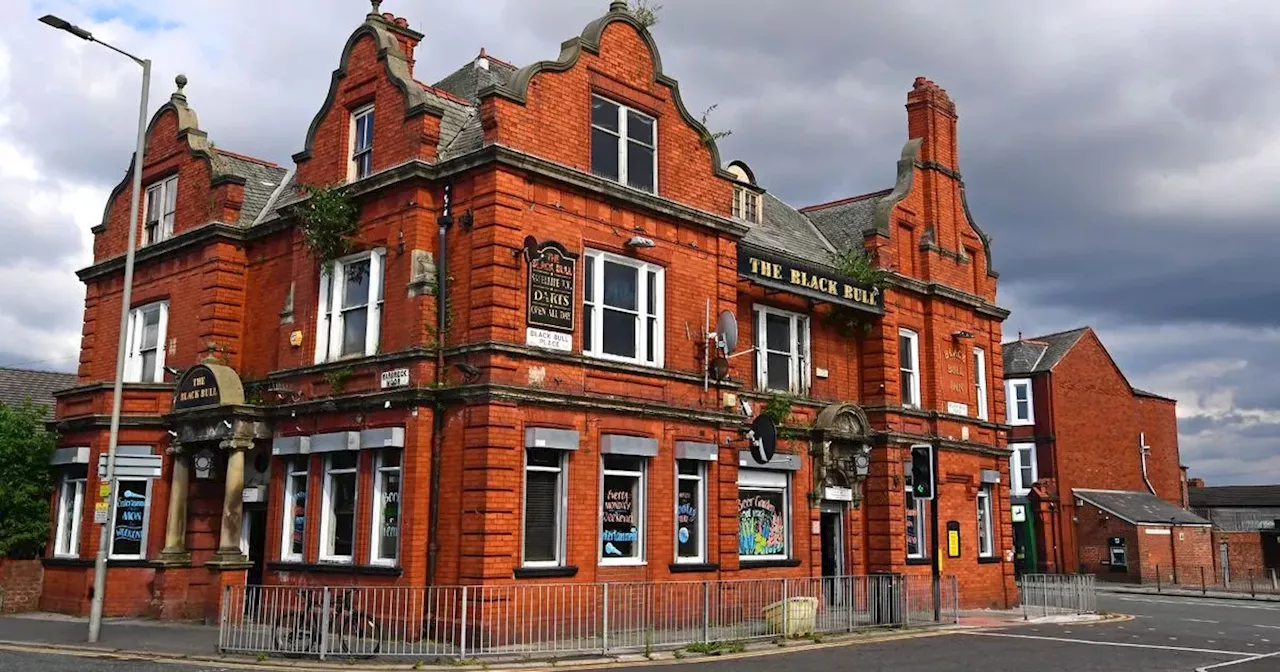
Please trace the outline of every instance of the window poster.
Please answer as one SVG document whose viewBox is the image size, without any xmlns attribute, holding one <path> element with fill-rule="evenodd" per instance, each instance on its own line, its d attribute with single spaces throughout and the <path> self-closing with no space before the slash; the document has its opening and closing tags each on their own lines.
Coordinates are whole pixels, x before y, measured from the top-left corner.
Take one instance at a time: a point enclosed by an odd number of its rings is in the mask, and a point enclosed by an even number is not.
<svg viewBox="0 0 1280 672">
<path fill-rule="evenodd" d="M 786 554 L 786 541 L 784 495 L 782 491 L 771 491 L 739 489 L 739 555 L 743 557 L 758 556 L 779 556 Z"/>
<path fill-rule="evenodd" d="M 393 558 L 397 555 L 399 536 L 400 480 L 399 473 L 387 473 L 384 487 L 382 507 L 382 525 L 380 533 L 379 558 Z"/>
<path fill-rule="evenodd" d="M 636 488 L 638 482 L 636 478 L 628 476 L 606 476 L 604 480 L 604 498 L 602 518 L 602 558 L 623 558 L 638 557 L 636 545 L 638 540 Z"/>
<path fill-rule="evenodd" d="M 678 492 L 677 511 L 677 531 L 678 553 L 680 557 L 698 557 L 700 549 L 700 541 L 698 537 L 699 527 L 698 489 L 699 483 L 693 480 L 680 480 Z"/>
<path fill-rule="evenodd" d="M 112 551 L 114 555 L 140 556 L 144 553 L 142 546 L 145 527 L 145 518 L 147 498 L 147 482 L 143 480 L 120 480 L 118 484 L 118 495 L 115 514 Z"/>
</svg>

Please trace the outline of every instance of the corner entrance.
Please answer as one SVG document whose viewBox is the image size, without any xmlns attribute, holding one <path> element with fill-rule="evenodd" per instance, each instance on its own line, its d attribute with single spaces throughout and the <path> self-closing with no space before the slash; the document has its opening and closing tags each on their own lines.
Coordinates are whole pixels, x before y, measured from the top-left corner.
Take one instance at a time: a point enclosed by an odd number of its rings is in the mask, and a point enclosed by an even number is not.
<svg viewBox="0 0 1280 672">
<path fill-rule="evenodd" d="M 820 523 L 820 537 L 821 575 L 823 579 L 825 596 L 829 604 L 843 604 L 848 585 L 839 578 L 846 574 L 844 538 L 844 516 L 846 508 L 843 503 L 829 502 L 824 501 L 821 506 Z"/>
</svg>

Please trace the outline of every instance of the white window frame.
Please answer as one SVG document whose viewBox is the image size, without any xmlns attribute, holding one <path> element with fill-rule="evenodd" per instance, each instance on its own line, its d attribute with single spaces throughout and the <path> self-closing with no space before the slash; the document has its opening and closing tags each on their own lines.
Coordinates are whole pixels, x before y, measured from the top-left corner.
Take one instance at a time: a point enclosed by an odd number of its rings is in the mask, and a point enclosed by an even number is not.
<svg viewBox="0 0 1280 672">
<path fill-rule="evenodd" d="M 973 348 L 973 357 L 975 381 L 974 385 L 976 398 L 975 415 L 979 420 L 988 420 L 988 397 L 987 370 L 985 356 L 985 351 L 981 348 Z"/>
<path fill-rule="evenodd" d="M 989 558 L 994 557 L 994 527 L 992 517 L 993 512 L 992 499 L 992 490 L 990 486 L 984 485 L 978 490 L 976 502 L 978 530 L 978 558 Z M 985 532 L 985 548 L 983 536 Z"/>
<path fill-rule="evenodd" d="M 81 523 L 83 516 L 84 497 L 88 474 L 81 473 L 77 470 L 67 469 L 61 474 L 58 497 L 57 521 L 54 553 L 55 557 L 78 558 L 79 554 Z M 67 510 L 68 489 L 70 490 L 71 512 Z M 68 513 L 71 514 L 68 526 Z"/>
<path fill-rule="evenodd" d="M 372 136 L 367 147 L 359 146 L 358 130 L 360 121 L 366 117 L 370 118 L 371 125 L 376 122 L 374 104 L 367 104 L 352 111 L 350 115 L 348 153 L 349 158 L 348 181 L 353 182 L 372 174 L 372 151 L 374 143 Z M 365 155 L 369 156 L 367 172 L 361 174 L 360 167 L 360 159 Z"/>
<path fill-rule="evenodd" d="M 792 527 L 793 521 L 791 497 L 791 479 L 790 472 L 739 468 L 737 487 L 738 491 L 738 498 L 740 502 L 744 490 L 763 492 L 778 492 L 782 494 L 785 540 L 785 550 L 783 554 L 760 555 L 750 555 L 744 556 L 739 552 L 740 563 L 747 563 L 790 559 L 794 548 L 793 531 Z"/>
<path fill-rule="evenodd" d="M 912 497 L 912 485 L 911 479 L 912 469 L 912 460 L 907 460 L 903 465 L 903 477 L 904 498 L 903 502 L 904 524 L 904 548 L 907 560 L 920 560 L 929 558 L 931 535 L 931 524 L 929 518 L 930 508 L 927 504 L 928 500 L 920 499 Z M 910 550 L 906 537 L 906 514 L 913 508 L 917 519 L 917 548 L 914 552 Z M 909 498 L 912 502 L 909 506 L 907 503 Z"/>
<path fill-rule="evenodd" d="M 1034 425 L 1034 407 L 1031 382 L 1030 378 L 1014 378 L 1005 381 L 1006 388 L 1007 421 L 1008 425 Z M 1019 417 L 1017 409 L 1017 392 L 1020 387 L 1026 389 L 1027 412 L 1025 417 Z"/>
<path fill-rule="evenodd" d="M 329 270 L 321 269 L 319 284 L 316 335 L 315 363 L 370 356 L 378 353 L 380 348 L 381 322 L 385 297 L 384 284 L 386 249 L 381 247 L 373 250 L 348 256 L 333 262 Z M 366 305 L 367 313 L 365 343 L 364 351 L 342 355 L 344 326 L 342 318 L 347 269 L 350 265 L 369 260 L 369 301 Z"/>
<path fill-rule="evenodd" d="M 282 517 L 280 559 L 287 562 L 302 562 L 306 547 L 306 527 L 308 523 L 306 508 L 304 503 L 303 524 L 303 536 L 302 549 L 297 553 L 292 552 L 292 534 L 295 517 L 294 513 L 295 509 L 294 500 L 297 494 L 295 482 L 295 477 L 302 477 L 306 484 L 305 492 L 310 492 L 309 461 L 309 455 L 303 455 L 286 460 L 284 468 L 285 487 L 281 513 Z"/>
<path fill-rule="evenodd" d="M 593 276 L 590 281 L 591 293 L 589 297 L 584 285 L 584 329 L 590 329 L 590 349 L 584 346 L 583 355 L 595 358 L 661 368 L 664 360 L 665 302 L 665 267 L 647 262 L 597 250 L 585 250 L 585 256 L 588 262 L 584 266 L 584 273 L 591 272 Z M 604 269 L 605 261 L 637 269 L 636 356 L 630 357 L 611 354 L 604 352 Z M 654 314 L 648 313 L 648 275 L 655 272 L 654 293 Z M 656 318 L 654 331 L 653 358 L 648 358 L 649 335 L 646 322 L 650 318 Z M 609 310 L 623 310 L 610 307 Z"/>
<path fill-rule="evenodd" d="M 601 477 L 600 482 L 598 515 L 601 522 L 596 539 L 596 552 L 599 565 L 619 565 L 628 566 L 645 565 L 647 561 L 646 545 L 647 537 L 646 531 L 647 483 L 648 458 L 629 455 L 612 455 L 606 454 L 601 456 L 600 468 Z M 637 496 L 633 506 L 633 512 L 636 518 L 637 538 L 633 545 L 637 554 L 629 557 L 606 557 L 603 552 L 604 481 L 606 476 L 618 476 L 637 479 Z M 635 459 L 639 464 L 639 471 L 606 468 L 605 463 L 610 456 L 625 459 Z"/>
<path fill-rule="evenodd" d="M 810 356 L 811 338 L 810 320 L 808 316 L 756 303 L 753 308 L 756 355 L 757 389 L 764 391 L 776 391 L 807 396 L 811 388 L 811 360 Z M 768 387 L 768 355 L 771 351 L 780 355 L 784 351 L 768 348 L 766 322 L 769 315 L 781 317 L 789 321 L 789 345 L 792 350 L 788 353 L 789 361 L 789 384 L 787 390 L 774 390 Z"/>
<path fill-rule="evenodd" d="M 342 453 L 327 453 L 323 460 L 323 478 L 322 505 L 320 524 L 319 557 L 320 562 L 348 564 L 352 564 L 358 543 L 357 539 L 360 483 L 359 472 L 360 457 L 358 452 L 352 452 L 356 459 L 355 467 L 332 469 L 332 458 Z M 355 513 L 352 525 L 352 555 L 336 555 L 333 551 L 336 520 L 332 510 L 333 498 L 333 476 L 354 474 L 356 478 L 354 509 Z"/>
<path fill-rule="evenodd" d="M 699 460 L 677 460 L 675 469 L 677 478 L 675 504 L 675 564 L 700 564 L 705 562 L 707 555 L 706 521 L 707 509 L 707 463 Z M 696 516 L 694 527 L 698 536 L 697 554 L 693 556 L 680 556 L 679 527 L 679 499 L 680 485 L 685 481 L 696 482 L 695 504 L 696 508 Z M 680 462 L 686 462 L 696 467 L 696 474 L 681 473 Z"/>
<path fill-rule="evenodd" d="M 902 368 L 899 352 L 899 375 L 910 374 L 911 378 L 909 388 L 912 396 L 912 400 L 901 399 L 901 403 L 904 408 L 911 408 L 918 409 L 922 408 L 920 375 L 921 371 L 919 341 L 919 334 L 911 329 L 899 328 L 899 347 L 901 347 L 901 338 L 909 338 L 912 368 Z M 899 387 L 901 391 L 901 380 Z"/>
<path fill-rule="evenodd" d="M 735 184 L 734 189 L 734 199 L 732 209 L 732 216 L 736 219 L 751 223 L 760 223 L 762 216 L 762 195 L 740 184 Z"/>
<path fill-rule="evenodd" d="M 371 513 L 370 564 L 380 566 L 394 566 L 398 565 L 402 548 L 403 528 L 403 509 L 404 493 L 403 464 L 404 454 L 400 448 L 386 448 L 376 452 L 374 459 L 372 505 Z M 385 510 L 385 480 L 392 474 L 399 476 L 399 486 L 397 494 L 397 516 L 395 524 L 397 528 L 395 555 L 390 558 L 379 557 L 382 526 L 386 523 L 384 518 Z M 395 465 L 386 465 L 386 457 L 394 452 L 399 456 Z"/>
<path fill-rule="evenodd" d="M 150 523 L 152 484 L 152 478 L 122 478 L 117 476 L 112 489 L 113 504 L 110 511 L 110 528 L 108 537 L 109 551 L 109 559 L 116 560 L 142 560 L 146 558 Z M 145 483 L 145 499 L 142 528 L 142 536 L 140 541 L 138 554 L 123 554 L 115 552 L 115 530 L 118 504 L 118 500 L 125 490 L 118 485 L 123 481 L 139 481 Z"/>
<path fill-rule="evenodd" d="M 1031 486 L 1038 480 L 1038 462 L 1035 443 L 1021 442 L 1008 444 L 1011 451 L 1010 460 L 1010 474 L 1011 494 L 1015 496 L 1026 496 L 1030 491 Z M 1022 467 L 1030 466 L 1031 474 L 1031 483 L 1024 483 L 1022 479 Z M 1030 457 L 1030 464 L 1025 466 L 1021 463 L 1024 449 Z"/>
<path fill-rule="evenodd" d="M 592 174 L 618 183 L 628 188 L 647 193 L 657 194 L 659 190 L 658 169 L 658 120 L 650 114 L 603 96 L 592 94 L 592 100 L 598 99 L 616 107 L 618 111 L 618 133 L 591 123 L 591 129 L 607 133 L 618 139 L 618 175 L 617 179 L 594 172 L 596 167 L 591 166 Z M 649 191 L 629 185 L 627 149 L 631 141 L 644 146 L 644 143 L 630 139 L 628 133 L 628 111 L 648 119 L 652 122 L 653 136 L 653 143 L 650 147 L 653 154 L 652 173 L 653 190 Z"/>
<path fill-rule="evenodd" d="M 151 245 L 168 239 L 173 236 L 176 216 L 176 206 L 178 175 L 175 174 L 149 185 L 146 189 L 142 205 L 143 210 L 142 223 L 142 246 Z M 153 193 L 161 213 L 157 216 L 156 237 L 152 238 L 148 229 L 148 217 L 154 212 Z"/>
<path fill-rule="evenodd" d="M 165 366 L 167 339 L 167 325 L 169 310 L 169 302 L 165 300 L 142 305 L 131 309 L 126 337 L 126 358 L 123 381 L 131 383 L 156 383 L 163 382 L 165 378 Z M 145 325 L 144 315 L 154 310 L 159 310 L 159 318 L 157 330 L 156 361 L 154 372 L 151 380 L 143 380 L 143 357 L 142 342 Z"/>
<path fill-rule="evenodd" d="M 567 494 L 568 462 L 568 451 L 546 448 L 526 447 L 523 452 L 524 479 L 524 491 L 521 498 L 521 533 L 520 548 L 522 568 L 560 567 L 564 565 L 566 554 L 565 541 L 567 525 L 566 514 L 568 509 Z M 528 472 L 557 473 L 555 500 L 555 528 L 554 560 L 528 560 L 525 556 L 526 551 L 525 540 L 527 532 Z M 529 450 L 545 450 L 553 452 L 557 456 L 558 464 L 554 467 L 529 464 Z"/>
</svg>

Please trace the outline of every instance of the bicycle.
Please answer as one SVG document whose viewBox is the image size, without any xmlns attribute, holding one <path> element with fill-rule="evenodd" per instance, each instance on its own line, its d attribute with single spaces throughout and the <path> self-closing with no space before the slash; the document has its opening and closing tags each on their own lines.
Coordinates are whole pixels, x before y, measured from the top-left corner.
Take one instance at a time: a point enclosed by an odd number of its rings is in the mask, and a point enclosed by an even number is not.
<svg viewBox="0 0 1280 672">
<path fill-rule="evenodd" d="M 326 622 L 331 636 L 325 653 L 337 653 L 332 643 L 334 638 L 338 640 L 341 653 L 361 657 L 373 657 L 379 652 L 381 645 L 381 627 L 372 617 L 353 608 L 353 588 L 333 592 Z M 274 629 L 274 642 L 276 651 L 294 657 L 304 654 L 318 652 L 322 639 L 321 618 L 324 614 L 323 591 L 311 589 L 298 589 L 297 594 L 305 603 L 304 609 L 282 613 L 277 617 Z"/>
</svg>

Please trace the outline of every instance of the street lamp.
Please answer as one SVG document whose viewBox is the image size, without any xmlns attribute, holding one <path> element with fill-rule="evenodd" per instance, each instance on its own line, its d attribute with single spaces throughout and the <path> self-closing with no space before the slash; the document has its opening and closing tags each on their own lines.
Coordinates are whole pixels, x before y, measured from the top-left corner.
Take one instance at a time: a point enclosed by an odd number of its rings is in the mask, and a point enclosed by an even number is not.
<svg viewBox="0 0 1280 672">
<path fill-rule="evenodd" d="M 101 626 L 105 590 L 106 564 L 109 544 L 108 531 L 113 518 L 116 498 L 114 482 L 122 396 L 123 372 L 126 354 L 126 338 L 131 300 L 140 199 L 142 165 L 144 158 L 151 61 L 147 59 L 140 59 L 111 45 L 96 39 L 90 32 L 53 15 L 45 15 L 38 20 L 54 28 L 67 32 L 89 42 L 95 42 L 127 57 L 142 67 L 142 82 L 132 180 L 129 229 L 125 264 L 119 335 L 105 476 L 106 483 L 112 487 L 109 496 L 110 505 L 106 524 L 100 524 L 89 625 L 88 642 L 98 643 Z"/>
</svg>

